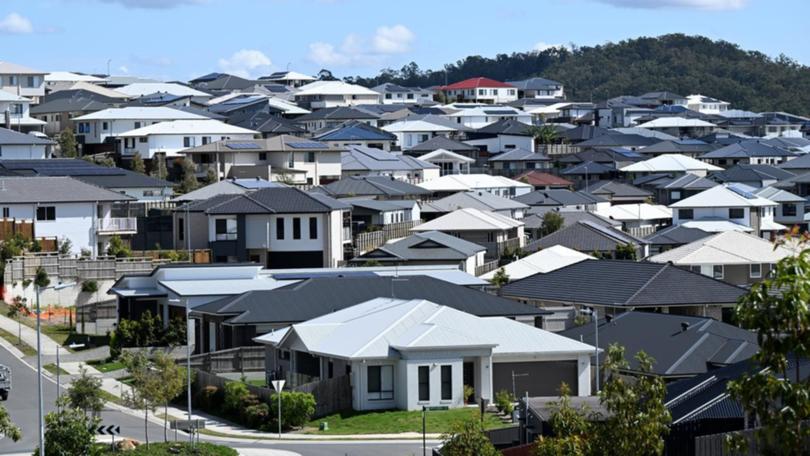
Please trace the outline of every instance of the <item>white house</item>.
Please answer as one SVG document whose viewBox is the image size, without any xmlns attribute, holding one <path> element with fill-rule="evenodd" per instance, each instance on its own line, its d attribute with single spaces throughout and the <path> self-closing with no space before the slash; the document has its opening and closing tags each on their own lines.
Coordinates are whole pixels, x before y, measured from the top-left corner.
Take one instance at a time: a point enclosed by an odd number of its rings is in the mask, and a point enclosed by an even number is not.
<svg viewBox="0 0 810 456">
<path fill-rule="evenodd" d="M 260 80 L 264 80 L 292 87 L 299 87 L 317 80 L 315 77 L 297 72 L 293 71 L 281 71 L 270 74 L 269 76 L 261 77 Z"/>
<path fill-rule="evenodd" d="M 356 176 L 391 176 L 395 178 L 412 182 L 418 182 L 430 180 L 440 177 L 440 169 L 437 165 L 406 155 L 393 153 L 375 148 L 353 145 L 346 148 L 341 154 L 341 171 L 343 177 Z"/>
<path fill-rule="evenodd" d="M 204 120 L 208 117 L 168 107 L 134 107 L 130 107 L 105 109 L 77 117 L 73 120 L 76 127 L 76 133 L 84 144 L 100 144 L 105 142 L 110 138 L 116 138 L 123 133 L 161 122 L 179 120 Z"/>
<path fill-rule="evenodd" d="M 514 86 L 510 84 L 483 77 L 477 77 L 461 81 L 448 85 L 439 88 L 443 91 L 448 102 L 476 102 L 494 104 L 503 104 L 518 100 L 518 89 Z"/>
<path fill-rule="evenodd" d="M 440 195 L 445 194 L 478 190 L 486 191 L 498 196 L 510 198 L 530 193 L 534 188 L 529 184 L 500 176 L 494 176 L 486 174 L 448 174 L 432 180 L 421 183 L 419 186 Z"/>
<path fill-rule="evenodd" d="M 433 91 L 430 89 L 415 87 L 405 87 L 391 83 L 385 83 L 372 88 L 373 91 L 380 93 L 382 104 L 424 104 L 433 102 Z"/>
<path fill-rule="evenodd" d="M 475 163 L 475 159 L 450 151 L 443 149 L 438 149 L 418 157 L 420 160 L 438 165 L 440 168 L 440 175 L 457 174 L 469 174 L 471 164 Z"/>
<path fill-rule="evenodd" d="M 539 77 L 535 77 L 518 81 L 507 81 L 507 83 L 515 86 L 518 90 L 518 94 L 519 98 L 554 99 L 564 99 L 565 97 L 563 84 L 559 82 Z"/>
<path fill-rule="evenodd" d="M 0 160 L 42 159 L 49 158 L 50 154 L 50 149 L 54 143 L 52 141 L 34 135 L 22 133 L 4 128 L 0 128 Z"/>
<path fill-rule="evenodd" d="M 315 109 L 342 106 L 350 106 L 366 104 L 376 104 L 380 103 L 381 95 L 377 92 L 362 86 L 341 81 L 316 81 L 303 86 L 295 93 L 294 98 L 299 105 L 308 109 Z"/>
<path fill-rule="evenodd" d="M 137 152 L 145 159 L 151 159 L 156 154 L 164 154 L 164 158 L 178 156 L 180 151 L 200 145 L 204 145 L 212 142 L 230 139 L 237 140 L 252 140 L 259 132 L 227 124 L 217 120 L 204 118 L 202 119 L 165 121 L 124 132 L 118 135 L 123 141 L 121 148 L 121 154 L 125 157 L 131 157 Z"/>
<path fill-rule="evenodd" d="M 473 208 L 459 209 L 410 229 L 414 232 L 440 231 L 460 238 L 487 248 L 487 258 L 498 258 L 507 250 L 514 250 L 525 245 L 524 223 L 507 216 L 496 213 Z"/>
<path fill-rule="evenodd" d="M 37 131 L 41 132 L 47 123 L 46 121 L 30 117 L 30 109 L 31 99 L 27 98 L 4 91 L 0 91 L 0 126 L 6 126 L 5 120 L 7 115 L 9 121 L 8 125 L 11 129 L 23 132 Z"/>
<path fill-rule="evenodd" d="M 135 218 L 113 216 L 113 205 L 134 200 L 134 198 L 68 177 L 17 177 L 0 179 L 0 210 L 4 219 L 33 221 L 35 238 L 70 239 L 72 246 L 72 253 L 76 253 L 85 248 L 95 254 L 104 252 L 112 235 L 130 235 L 135 233 L 137 229 Z"/>
<path fill-rule="evenodd" d="M 595 259 L 591 256 L 561 245 L 554 245 L 522 258 L 507 264 L 499 269 L 503 269 L 510 281 L 518 280 L 539 273 L 547 273 L 587 259 Z M 491 281 L 498 272 L 498 268 L 480 276 L 480 278 Z"/>
<path fill-rule="evenodd" d="M 406 118 L 400 121 L 392 123 L 383 127 L 382 130 L 392 133 L 397 137 L 397 143 L 401 149 L 407 149 L 424 142 L 436 136 L 443 136 L 448 137 L 459 130 L 447 125 L 435 123 L 421 119 L 410 119 Z"/>
<path fill-rule="evenodd" d="M 640 175 L 666 173 L 682 175 L 683 174 L 692 174 L 704 177 L 711 171 L 722 171 L 723 168 L 685 155 L 677 154 L 662 154 L 650 159 L 634 163 L 624 167 L 620 168 L 620 171 Z"/>
<path fill-rule="evenodd" d="M 255 338 L 257 342 L 290 351 L 292 359 L 314 358 L 314 362 L 331 364 L 338 371 L 350 372 L 352 389 L 352 405 L 355 410 L 391 409 L 418 410 L 425 406 L 463 407 L 468 400 L 492 402 L 496 391 L 513 389 L 513 374 L 516 369 L 529 379 L 520 386 L 530 385 L 530 395 L 555 395 L 561 381 L 569 382 L 576 396 L 590 395 L 590 357 L 595 347 L 503 317 L 480 317 L 424 300 L 404 300 L 378 298 Z M 464 384 L 475 387 L 473 397 L 464 398 Z M 297 367 L 294 361 L 291 369 L 293 376 Z"/>
<path fill-rule="evenodd" d="M 186 97 L 192 97 L 208 99 L 212 98 L 212 95 L 181 84 L 175 83 L 151 82 L 137 82 L 114 89 L 117 91 L 124 94 L 132 98 L 140 97 L 157 93 L 166 93 L 177 96 Z"/>
<path fill-rule="evenodd" d="M 445 116 L 456 122 L 469 128 L 478 129 L 501 120 L 511 119 L 528 124 L 532 123 L 531 115 L 519 109 L 508 106 L 494 106 L 454 104 L 446 107 L 455 111 Z"/>
<path fill-rule="evenodd" d="M 0 61 L 0 90 L 23 97 L 29 98 L 35 102 L 45 95 L 45 87 L 44 76 L 48 73 L 5 61 Z"/>
<path fill-rule="evenodd" d="M 715 98 L 697 94 L 693 94 L 686 97 L 687 101 L 686 107 L 691 110 L 706 114 L 720 114 L 729 110 L 730 106 L 730 102 L 723 101 Z"/>
<path fill-rule="evenodd" d="M 621 222 L 623 231 L 627 232 L 634 236 L 641 237 L 647 236 L 653 233 L 660 227 L 666 226 L 671 223 L 673 211 L 665 206 L 646 203 L 636 203 L 634 204 L 619 204 L 601 208 L 595 212 L 596 214 L 609 219 Z"/>
</svg>

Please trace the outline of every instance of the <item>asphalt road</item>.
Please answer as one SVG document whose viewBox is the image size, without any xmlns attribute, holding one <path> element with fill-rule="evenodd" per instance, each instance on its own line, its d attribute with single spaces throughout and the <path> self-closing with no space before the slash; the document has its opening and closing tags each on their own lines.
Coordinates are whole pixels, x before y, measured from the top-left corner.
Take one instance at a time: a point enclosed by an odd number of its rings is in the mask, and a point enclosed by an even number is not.
<svg viewBox="0 0 810 456">
<path fill-rule="evenodd" d="M 12 372 L 12 390 L 7 402 L 0 402 L 9 412 L 13 420 L 22 430 L 23 438 L 16 443 L 8 439 L 0 438 L 0 454 L 31 454 L 38 444 L 37 387 L 35 366 L 31 367 L 0 346 L 0 363 L 10 367 Z M 280 449 L 306 456 L 373 456 L 380 455 L 403 456 L 417 456 L 422 454 L 422 441 L 390 442 L 356 442 L 344 441 L 290 442 L 279 443 L 271 441 L 222 441 L 216 438 L 203 436 L 202 440 L 225 445 L 235 448 L 268 449 Z M 105 409 L 102 413 L 102 424 L 111 424 L 120 426 L 122 436 L 144 441 L 144 420 L 140 417 L 114 409 Z M 55 409 L 56 383 L 46 376 L 43 380 L 44 403 L 46 413 Z M 163 441 L 163 427 L 150 421 L 148 427 L 150 441 Z M 179 433 L 178 440 L 187 440 L 187 435 Z M 174 439 L 174 432 L 170 430 L 169 438 Z"/>
</svg>

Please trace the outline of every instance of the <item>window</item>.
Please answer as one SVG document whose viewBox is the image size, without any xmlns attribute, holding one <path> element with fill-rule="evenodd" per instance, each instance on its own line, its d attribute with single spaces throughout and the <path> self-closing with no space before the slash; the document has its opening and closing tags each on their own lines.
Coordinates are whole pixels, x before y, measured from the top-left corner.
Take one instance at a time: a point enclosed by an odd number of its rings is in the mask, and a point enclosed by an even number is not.
<svg viewBox="0 0 810 456">
<path fill-rule="evenodd" d="M 414 96 L 412 93 L 408 93 L 407 95 L 407 99 L 411 100 L 412 98 L 413 100 Z"/>
<path fill-rule="evenodd" d="M 478 91 L 478 95 L 486 95 L 486 90 L 484 89 L 479 89 Z"/>
<path fill-rule="evenodd" d="M 55 206 L 41 206 L 37 208 L 36 217 L 37 221 L 51 221 L 55 220 Z"/>
<path fill-rule="evenodd" d="M 178 238 L 181 242 L 182 241 L 184 240 L 185 228 L 184 223 L 185 225 L 184 218 L 180 217 L 178 219 Z"/>
<path fill-rule="evenodd" d="M 385 94 L 385 99 L 390 99 L 388 100 L 392 99 L 392 94 L 388 93 Z"/>
<path fill-rule="evenodd" d="M 682 220 L 692 220 L 694 216 L 693 211 L 693 209 L 679 209 L 678 214 L 679 219 Z"/>
<path fill-rule="evenodd" d="M 310 217 L 309 220 L 309 238 L 312 239 L 317 239 L 318 235 L 317 226 L 318 226 L 317 219 L 316 217 Z"/>
<path fill-rule="evenodd" d="M 718 279 L 723 279 L 724 277 L 724 269 L 723 265 L 714 265 L 713 268 L 713 278 Z"/>
<path fill-rule="evenodd" d="M 26 83 L 27 81 L 26 87 L 33 88 L 31 87 L 35 87 L 35 77 L 33 76 L 29 76 L 28 75 Z"/>
<path fill-rule="evenodd" d="M 7 207 L 3 207 L 2 210 L 2 216 L 5 220 L 5 218 L 10 218 L 10 209 Z"/>
<path fill-rule="evenodd" d="M 277 218 L 276 221 L 276 239 L 279 240 L 284 240 L 285 238 L 285 223 L 283 218 Z"/>
<path fill-rule="evenodd" d="M 206 136 L 202 137 L 202 145 L 205 145 L 210 143 L 211 141 L 211 137 L 209 136 Z"/>
<path fill-rule="evenodd" d="M 389 400 L 393 399 L 393 366 L 387 365 L 381 366 L 367 366 L 368 385 L 367 390 L 369 400 Z"/>
<path fill-rule="evenodd" d="M 147 143 L 148 139 L 147 137 L 139 137 L 138 140 L 139 143 Z"/>
<path fill-rule="evenodd" d="M 441 400 L 446 401 L 452 400 L 452 365 L 441 365 Z"/>
<path fill-rule="evenodd" d="M 293 239 L 301 239 L 301 218 L 299 217 L 294 217 L 293 220 Z"/>
<path fill-rule="evenodd" d="M 13 85 L 11 86 L 17 85 L 18 78 L 16 75 L 13 75 L 9 76 L 9 85 Z"/>
<path fill-rule="evenodd" d="M 744 216 L 745 212 L 743 208 L 729 208 L 728 212 L 729 214 L 729 218 L 732 219 L 740 219 L 744 218 Z"/>
<path fill-rule="evenodd" d="M 429 366 L 418 366 L 418 401 L 429 401 L 430 399 L 429 369 Z"/>
<path fill-rule="evenodd" d="M 487 242 L 489 242 L 491 243 L 496 241 L 496 233 L 492 232 L 487 232 Z"/>
<path fill-rule="evenodd" d="M 261 161 L 266 161 L 267 159 L 267 153 L 265 152 L 259 152 L 258 155 L 258 160 Z"/>
<path fill-rule="evenodd" d="M 136 129 L 141 128 L 141 123 L 140 121 L 136 121 L 135 123 L 134 121 L 134 128 Z"/>
<path fill-rule="evenodd" d="M 215 238 L 217 241 L 228 240 L 237 240 L 237 223 L 235 219 L 215 219 Z"/>
<path fill-rule="evenodd" d="M 677 190 L 673 190 L 670 194 L 670 199 L 673 201 L 681 199 L 681 192 Z"/>
<path fill-rule="evenodd" d="M 185 148 L 191 147 L 191 137 L 183 137 L 183 147 L 187 147 Z"/>
<path fill-rule="evenodd" d="M 786 217 L 791 216 L 796 216 L 797 212 L 797 208 L 796 204 L 790 203 L 784 203 L 782 206 L 782 215 Z"/>
<path fill-rule="evenodd" d="M 762 265 L 760 264 L 751 264 L 749 268 L 750 268 L 750 275 L 749 273 L 750 278 L 761 278 L 762 276 Z"/>
<path fill-rule="evenodd" d="M 103 131 L 107 131 L 108 129 L 108 122 L 102 122 L 102 129 Z"/>
<path fill-rule="evenodd" d="M 315 152 L 307 152 L 306 155 L 306 162 L 310 163 L 314 163 L 316 161 L 315 156 Z"/>
</svg>

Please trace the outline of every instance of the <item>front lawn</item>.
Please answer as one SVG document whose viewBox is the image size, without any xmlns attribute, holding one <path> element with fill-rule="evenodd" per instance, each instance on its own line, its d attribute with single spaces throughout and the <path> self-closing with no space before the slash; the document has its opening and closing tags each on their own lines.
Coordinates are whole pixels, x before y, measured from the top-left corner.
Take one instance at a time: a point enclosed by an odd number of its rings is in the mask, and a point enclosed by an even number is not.
<svg viewBox="0 0 810 456">
<path fill-rule="evenodd" d="M 109 445 L 103 445 L 103 456 L 124 454 L 132 456 L 189 456 L 193 455 L 198 456 L 238 456 L 238 452 L 230 447 L 201 442 L 195 445 L 194 451 L 188 443 L 172 442 L 168 443 L 149 443 L 148 451 L 145 444 L 139 445 L 136 449 L 122 453 L 109 449 Z"/>
<path fill-rule="evenodd" d="M 104 373 L 120 370 L 125 368 L 124 364 L 120 361 L 116 360 L 117 361 L 97 360 L 93 360 L 86 363 L 101 372 Z"/>
<path fill-rule="evenodd" d="M 69 373 L 60 367 L 58 369 L 55 363 L 51 363 L 43 366 L 44 369 L 51 373 L 55 375 L 57 374 L 57 372 L 61 375 L 69 375 Z"/>
<path fill-rule="evenodd" d="M 306 427 L 305 432 L 313 434 L 338 435 L 355 434 L 387 434 L 409 432 L 422 432 L 422 411 L 414 411 L 388 410 L 384 411 L 357 412 L 353 411 L 330 415 L 310 422 Z M 426 433 L 443 433 L 449 431 L 453 423 L 470 419 L 480 419 L 480 412 L 477 408 L 460 408 L 437 411 L 428 411 L 426 419 Z M 489 429 L 505 426 L 498 417 L 490 413 L 484 413 L 484 428 Z M 327 422 L 329 430 L 325 431 L 319 431 L 320 422 Z"/>
</svg>

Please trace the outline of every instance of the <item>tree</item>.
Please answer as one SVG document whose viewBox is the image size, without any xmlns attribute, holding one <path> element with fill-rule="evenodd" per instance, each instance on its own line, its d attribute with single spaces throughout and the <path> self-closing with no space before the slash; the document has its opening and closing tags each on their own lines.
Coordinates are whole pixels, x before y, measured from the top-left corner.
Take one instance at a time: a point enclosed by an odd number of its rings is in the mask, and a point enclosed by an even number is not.
<svg viewBox="0 0 810 456">
<path fill-rule="evenodd" d="M 184 194 L 192 191 L 199 187 L 199 183 L 196 176 L 196 167 L 191 157 L 186 157 L 180 161 L 182 175 L 182 179 L 178 191 Z"/>
<path fill-rule="evenodd" d="M 493 277 L 490 281 L 493 285 L 499 288 L 509 283 L 510 278 L 503 267 L 500 267 L 493 276 Z"/>
<path fill-rule="evenodd" d="M 637 255 L 635 246 L 631 244 L 621 244 L 616 247 L 615 252 L 615 259 L 620 260 L 629 260 L 633 261 L 637 260 Z"/>
<path fill-rule="evenodd" d="M 145 164 L 140 153 L 136 152 L 133 156 L 130 163 L 130 169 L 135 172 L 142 174 L 145 174 Z"/>
<path fill-rule="evenodd" d="M 12 441 L 16 442 L 20 440 L 22 436 L 22 433 L 20 429 L 12 420 L 6 409 L 2 406 L 0 406 L 0 436 L 9 437 Z"/>
<path fill-rule="evenodd" d="M 104 406 L 105 402 L 102 395 L 102 382 L 100 378 L 90 376 L 87 372 L 86 368 L 82 367 L 80 372 L 80 376 L 74 380 L 67 392 L 67 397 L 71 408 L 82 410 L 85 415 L 94 417 L 98 417 Z"/>
<path fill-rule="evenodd" d="M 59 245 L 58 252 L 62 255 L 68 255 L 71 253 L 73 246 L 72 242 L 69 238 L 65 237 L 66 238 L 63 238 Z"/>
<path fill-rule="evenodd" d="M 46 271 L 42 266 L 38 266 L 35 273 L 34 284 L 41 289 L 46 287 L 50 284 L 50 280 L 48 275 Z"/>
<path fill-rule="evenodd" d="M 570 402 L 570 389 L 566 383 L 562 383 L 560 391 L 561 396 L 559 402 L 549 404 L 553 412 L 549 423 L 555 437 L 551 438 L 540 436 L 535 445 L 534 456 L 584 456 L 592 453 L 592 442 L 590 438 L 592 434 L 592 426 L 587 417 L 588 413 L 586 409 L 574 409 Z"/>
<path fill-rule="evenodd" d="M 131 257 L 132 253 L 130 249 L 123 241 L 120 236 L 115 235 L 110 238 L 109 244 L 107 250 L 107 255 L 116 257 L 117 258 L 124 258 Z"/>
<path fill-rule="evenodd" d="M 57 141 L 60 149 L 60 153 L 62 157 L 74 158 L 78 155 L 77 144 L 73 130 L 69 128 L 65 128 L 60 134 Z"/>
<path fill-rule="evenodd" d="M 205 181 L 206 185 L 209 185 L 217 182 L 217 174 L 215 169 L 211 166 L 209 166 L 208 168 L 207 166 Z"/>
<path fill-rule="evenodd" d="M 31 312 L 28 309 L 26 303 L 28 299 L 18 295 L 13 298 L 12 303 L 9 307 L 7 311 L 7 317 L 12 319 L 16 319 L 18 323 L 18 345 L 22 345 L 21 336 L 21 325 L 22 327 L 21 318 L 24 315 L 30 315 Z"/>
<path fill-rule="evenodd" d="M 555 232 L 562 228 L 564 224 L 564 217 L 555 211 L 551 211 L 544 214 L 541 225 L 541 236 L 546 236 Z"/>
<path fill-rule="evenodd" d="M 57 411 L 49 413 L 45 416 L 45 445 L 44 452 L 46 456 L 83 455 L 95 456 L 100 454 L 100 450 L 95 444 L 95 436 L 94 431 L 99 422 L 99 418 L 89 418 L 79 409 L 70 407 L 66 397 L 61 397 L 57 403 Z M 33 454 L 37 456 L 38 448 Z"/>
<path fill-rule="evenodd" d="M 165 180 L 168 175 L 168 171 L 166 165 L 166 160 L 164 154 L 155 154 L 152 160 L 152 165 L 151 176 L 161 180 Z"/>
<path fill-rule="evenodd" d="M 162 352 L 157 352 L 154 358 L 153 366 L 157 377 L 157 391 L 160 401 L 164 406 L 164 441 L 168 441 L 168 404 L 184 391 L 186 374 L 184 369 L 177 365 L 174 359 Z"/>
<path fill-rule="evenodd" d="M 333 76 L 333 74 L 330 70 L 326 69 L 321 69 L 317 74 L 318 80 L 323 81 L 334 81 L 338 79 Z"/>
<path fill-rule="evenodd" d="M 558 139 L 559 135 L 557 130 L 555 126 L 548 124 L 542 125 L 529 127 L 528 131 L 532 136 L 537 143 L 542 144 L 552 144 Z"/>
<path fill-rule="evenodd" d="M 802 377 L 798 363 L 810 357 L 810 313 L 807 304 L 810 293 L 810 251 L 806 248 L 809 237 L 805 234 L 798 241 L 799 254 L 787 257 L 779 261 L 768 278 L 752 286 L 750 292 L 742 298 L 735 310 L 738 324 L 757 333 L 760 350 L 753 358 L 757 367 L 729 385 L 728 389 L 731 395 L 740 402 L 746 411 L 760 426 L 755 435 L 760 451 L 764 454 L 777 455 L 795 455 L 806 454 L 806 443 L 810 433 L 810 428 L 805 423 L 810 417 L 810 379 Z M 741 438 L 728 442 L 739 449 L 743 442 Z M 795 229 L 789 239 L 797 234 Z"/>
<path fill-rule="evenodd" d="M 161 404 L 163 399 L 161 395 L 160 377 L 154 373 L 147 357 L 142 351 L 136 352 L 127 352 L 123 354 L 121 360 L 125 367 L 132 377 L 131 392 L 125 393 L 123 399 L 130 407 L 144 410 L 144 423 L 145 441 L 147 448 L 149 444 L 148 427 L 148 415 L 150 411 L 154 411 L 157 405 Z"/>
<path fill-rule="evenodd" d="M 442 447 L 442 456 L 497 456 L 501 454 L 493 445 L 489 439 L 484 433 L 479 420 L 471 419 L 454 424 L 449 432 L 442 435 L 443 446 Z"/>
</svg>

